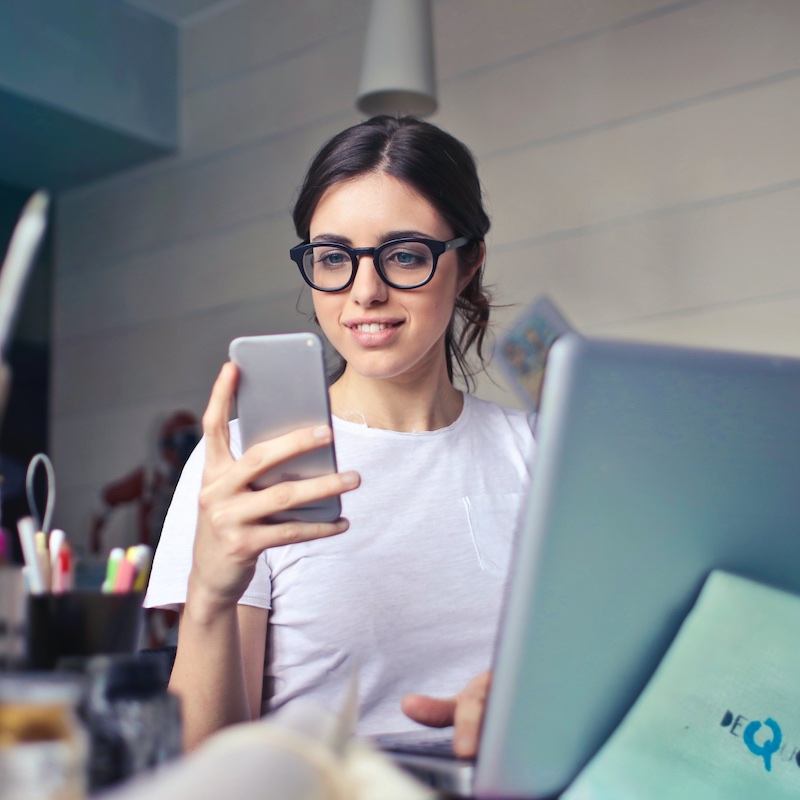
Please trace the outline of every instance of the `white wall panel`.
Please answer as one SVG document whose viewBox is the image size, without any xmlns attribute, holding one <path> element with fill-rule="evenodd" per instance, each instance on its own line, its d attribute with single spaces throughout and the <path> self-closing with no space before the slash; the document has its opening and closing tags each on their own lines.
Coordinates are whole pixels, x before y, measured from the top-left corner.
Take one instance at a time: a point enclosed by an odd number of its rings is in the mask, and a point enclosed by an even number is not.
<svg viewBox="0 0 800 800">
<path fill-rule="evenodd" d="M 680 345 L 697 346 L 772 354 L 800 358 L 800 339 L 797 321 L 800 317 L 800 293 L 795 295 L 716 307 L 710 307 L 643 320 L 632 320 L 592 329 L 597 335 L 655 342 L 667 342 Z"/>
<path fill-rule="evenodd" d="M 252 302 L 254 298 L 268 298 L 271 294 L 300 289 L 301 280 L 298 270 L 289 258 L 288 249 L 297 242 L 287 213 L 280 218 L 259 219 L 215 234 L 188 239 L 176 245 L 125 258 L 111 259 L 62 277 L 59 282 L 60 301 L 55 311 L 55 323 L 61 337 L 66 340 L 149 324 L 161 320 L 229 306 L 238 302 Z"/>
<path fill-rule="evenodd" d="M 795 190 L 775 192 L 745 201 L 728 203 L 609 226 L 581 235 L 544 239 L 535 244 L 517 248 L 489 247 L 489 276 L 499 284 L 498 302 L 519 304 L 498 314 L 508 324 L 540 293 L 549 294 L 580 329 L 589 329 L 600 325 L 680 311 L 701 309 L 800 292 L 800 229 L 791 222 L 800 215 L 800 185 Z M 797 326 L 800 319 L 785 318 L 785 327 Z"/>
<path fill-rule="evenodd" d="M 63 341 L 54 352 L 53 379 L 57 389 L 53 397 L 53 413 L 67 415 L 111 408 L 117 406 L 131 406 L 165 395 L 210 391 L 212 381 L 227 356 L 227 345 L 234 336 L 307 329 L 311 323 L 295 310 L 300 291 L 292 290 L 204 313 L 166 318 L 154 323 L 100 336 L 89 336 Z"/>
<path fill-rule="evenodd" d="M 451 128 L 470 131 L 470 145 L 482 156 L 512 148 L 523 148 L 590 132 L 612 124 L 618 126 L 686 104 L 712 101 L 716 94 L 800 70 L 796 35 L 800 24 L 800 4 L 789 0 L 774 3 L 770 14 L 755 0 L 714 0 L 697 5 L 679 4 L 675 12 L 662 16 L 636 15 L 637 23 L 615 28 L 600 36 L 572 39 L 560 47 L 532 50 L 527 58 L 515 59 L 479 73 L 444 81 L 442 123 Z M 564 14 L 572 4 L 564 3 Z"/>
<path fill-rule="evenodd" d="M 800 164 L 793 147 L 800 133 L 800 77 L 750 91 L 574 140 L 482 160 L 483 176 L 495 209 L 495 235 L 499 241 L 524 240 L 556 231 L 580 233 L 583 228 L 617 219 L 639 216 L 683 204 L 699 203 L 786 183 L 800 177 Z"/>
<path fill-rule="evenodd" d="M 291 131 L 299 126 L 333 115 L 339 127 L 347 123 L 341 120 L 341 102 L 338 93 L 329 91 L 331 85 L 356 87 L 358 83 L 362 40 L 362 34 L 351 31 L 333 38 L 327 39 L 315 47 L 280 62 L 266 66 L 192 92 L 183 103 L 183 120 L 184 124 L 183 153 L 186 158 L 192 158 L 263 138 L 280 131 Z"/>
<path fill-rule="evenodd" d="M 698 5 L 706 0 L 565 0 L 502 0 L 496 3 L 489 0 L 437 0 L 434 4 L 434 21 L 437 40 L 437 70 L 442 81 L 446 84 L 453 78 L 471 80 L 479 74 L 499 64 L 514 63 L 537 56 L 543 51 L 552 51 L 574 42 L 603 37 L 616 29 Z"/>
<path fill-rule="evenodd" d="M 307 49 L 351 30 L 361 31 L 365 29 L 369 0 L 244 0 L 212 18 L 187 27 L 183 32 L 183 85 L 188 95 L 194 89 L 265 65 L 276 64 L 291 60 Z"/>
</svg>

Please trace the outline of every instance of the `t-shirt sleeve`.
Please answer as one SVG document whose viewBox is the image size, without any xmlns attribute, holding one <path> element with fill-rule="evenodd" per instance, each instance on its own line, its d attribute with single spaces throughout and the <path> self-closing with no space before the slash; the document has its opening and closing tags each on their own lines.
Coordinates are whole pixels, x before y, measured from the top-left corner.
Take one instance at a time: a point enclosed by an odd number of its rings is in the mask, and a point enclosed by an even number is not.
<svg viewBox="0 0 800 800">
<path fill-rule="evenodd" d="M 176 610 L 185 603 L 197 520 L 197 508 L 205 457 L 205 439 L 203 438 L 187 460 L 175 490 L 155 553 L 144 606 L 150 608 L 167 608 Z M 268 609 L 271 604 L 271 589 L 270 572 L 263 552 L 257 562 L 254 578 L 240 600 L 242 604 Z M 231 424 L 231 449 L 235 457 L 240 456 L 238 426 L 234 420 Z"/>
</svg>

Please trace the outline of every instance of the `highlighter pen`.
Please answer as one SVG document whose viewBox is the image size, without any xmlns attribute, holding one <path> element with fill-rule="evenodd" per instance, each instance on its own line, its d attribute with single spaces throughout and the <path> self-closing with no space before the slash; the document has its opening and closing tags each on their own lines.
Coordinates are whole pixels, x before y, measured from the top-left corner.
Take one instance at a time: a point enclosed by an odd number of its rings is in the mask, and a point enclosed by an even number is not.
<svg viewBox="0 0 800 800">
<path fill-rule="evenodd" d="M 107 563 L 105 580 L 102 585 L 101 591 L 105 593 L 110 593 L 114 591 L 117 572 L 121 563 L 124 559 L 125 555 L 125 551 L 120 547 L 114 547 L 110 552 Z"/>
<path fill-rule="evenodd" d="M 147 545 L 143 544 L 138 546 L 136 562 L 137 564 L 137 572 L 133 587 L 133 591 L 144 591 L 147 586 L 150 571 L 152 563 L 153 549 Z"/>
<path fill-rule="evenodd" d="M 137 555 L 137 546 L 132 546 L 127 549 L 125 556 L 120 562 L 114 581 L 113 592 L 118 593 L 126 593 L 131 591 L 136 577 L 137 567 L 136 561 Z"/>
</svg>

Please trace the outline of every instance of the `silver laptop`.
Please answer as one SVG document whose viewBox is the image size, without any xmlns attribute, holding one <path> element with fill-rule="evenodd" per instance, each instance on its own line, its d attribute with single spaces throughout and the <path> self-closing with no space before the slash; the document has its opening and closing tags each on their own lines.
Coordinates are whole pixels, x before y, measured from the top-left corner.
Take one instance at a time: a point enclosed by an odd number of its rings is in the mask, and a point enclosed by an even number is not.
<svg viewBox="0 0 800 800">
<path fill-rule="evenodd" d="M 417 755 L 396 757 L 431 785 L 475 798 L 545 798 L 558 796 L 611 734 L 656 668 L 711 569 L 719 568 L 800 593 L 800 360 L 704 350 L 587 339 L 570 332 L 557 341 L 550 352 L 537 432 L 538 452 L 524 521 L 518 536 L 494 666 L 494 673 L 477 762 L 452 768 L 452 759 Z"/>
</svg>

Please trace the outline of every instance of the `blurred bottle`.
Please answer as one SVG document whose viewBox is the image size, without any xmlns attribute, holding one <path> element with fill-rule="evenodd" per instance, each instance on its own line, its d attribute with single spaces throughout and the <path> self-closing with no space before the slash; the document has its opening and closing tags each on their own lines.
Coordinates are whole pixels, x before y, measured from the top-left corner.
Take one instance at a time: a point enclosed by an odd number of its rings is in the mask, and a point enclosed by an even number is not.
<svg viewBox="0 0 800 800">
<path fill-rule="evenodd" d="M 87 738 L 76 714 L 76 705 L 80 696 L 80 683 L 60 677 L 18 674 L 0 676 L 0 796 L 5 800 L 83 800 L 86 795 Z"/>
</svg>

